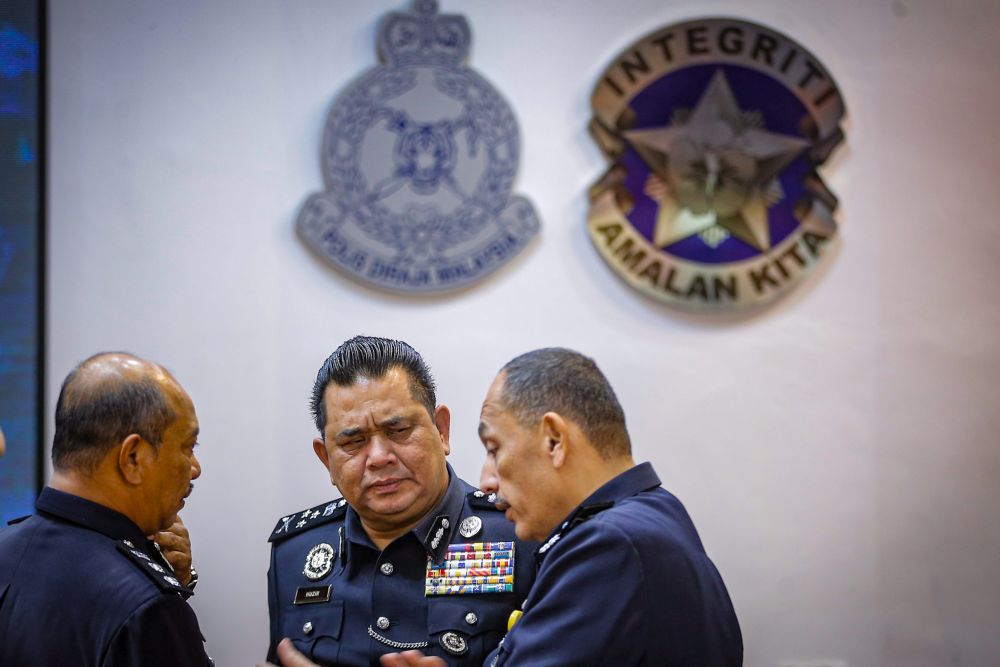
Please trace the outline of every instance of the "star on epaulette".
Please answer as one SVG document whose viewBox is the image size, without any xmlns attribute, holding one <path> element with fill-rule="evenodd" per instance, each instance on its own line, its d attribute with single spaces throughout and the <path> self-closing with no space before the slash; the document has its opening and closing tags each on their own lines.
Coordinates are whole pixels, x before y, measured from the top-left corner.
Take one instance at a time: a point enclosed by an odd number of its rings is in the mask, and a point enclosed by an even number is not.
<svg viewBox="0 0 1000 667">
<path fill-rule="evenodd" d="M 540 564 L 547 552 L 563 537 L 574 528 L 588 519 L 613 506 L 614 502 L 606 502 L 581 507 L 574 511 L 568 519 L 562 523 L 558 531 L 551 535 L 549 539 L 539 547 L 535 554 L 537 562 Z"/>
<path fill-rule="evenodd" d="M 496 493 L 491 493 L 487 494 L 482 491 L 477 489 L 467 494 L 467 499 L 470 506 L 483 509 L 487 509 L 495 511 L 499 511 L 496 505 L 498 499 Z"/>
<path fill-rule="evenodd" d="M 347 506 L 346 500 L 341 498 L 295 513 L 286 516 L 279 519 L 268 540 L 270 542 L 278 541 L 318 525 L 343 517 L 346 512 Z"/>
<path fill-rule="evenodd" d="M 182 585 L 171 570 L 156 561 L 148 555 L 135 547 L 133 543 L 127 540 L 120 540 L 116 545 L 117 549 L 124 554 L 156 583 L 163 590 L 178 593 L 186 598 L 193 595 L 193 591 Z"/>
</svg>

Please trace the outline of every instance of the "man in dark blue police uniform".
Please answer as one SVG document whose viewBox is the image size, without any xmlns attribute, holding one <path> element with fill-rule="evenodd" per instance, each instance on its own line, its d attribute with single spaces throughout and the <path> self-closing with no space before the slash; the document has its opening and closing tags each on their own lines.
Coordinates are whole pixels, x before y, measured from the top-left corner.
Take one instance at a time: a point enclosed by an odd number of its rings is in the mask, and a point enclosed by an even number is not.
<svg viewBox="0 0 1000 667">
<path fill-rule="evenodd" d="M 56 406 L 56 428 L 52 451 L 54 474 L 36 502 L 37 513 L 0 532 L 0 664 L 7 666 L 169 666 L 210 664 L 195 615 L 186 600 L 192 593 L 184 584 L 190 575 L 175 572 L 147 536 L 170 528 L 201 470 L 194 452 L 199 425 L 191 400 L 169 372 L 157 365 L 123 353 L 104 353 L 82 362 L 64 381 Z"/>
<path fill-rule="evenodd" d="M 592 360 L 570 350 L 549 348 L 528 353 L 508 362 L 494 381 L 483 404 L 479 433 L 487 452 L 480 487 L 499 495 L 498 503 L 515 523 L 518 537 L 544 540 L 538 552 L 540 567 L 522 614 L 486 665 L 494 667 L 630 666 L 683 667 L 730 667 L 742 665 L 742 635 L 725 586 L 681 503 L 663 488 L 649 463 L 635 465 L 622 409 L 610 385 Z M 385 657 L 383 667 L 434 667 L 440 663 L 415 651 Z"/>
<path fill-rule="evenodd" d="M 344 343 L 326 360 L 316 377 L 311 406 L 319 434 L 312 447 L 344 497 L 281 517 L 271 534 L 272 554 L 269 574 L 270 660 L 275 662 L 278 642 L 285 636 L 304 654 L 319 664 L 347 667 L 378 665 L 381 654 L 417 648 L 452 665 L 480 665 L 504 634 L 511 613 L 519 607 L 530 586 L 534 570 L 533 545 L 522 545 L 490 496 L 460 480 L 448 464 L 450 417 L 448 407 L 436 403 L 434 384 L 423 358 L 405 342 L 358 336 Z"/>
</svg>

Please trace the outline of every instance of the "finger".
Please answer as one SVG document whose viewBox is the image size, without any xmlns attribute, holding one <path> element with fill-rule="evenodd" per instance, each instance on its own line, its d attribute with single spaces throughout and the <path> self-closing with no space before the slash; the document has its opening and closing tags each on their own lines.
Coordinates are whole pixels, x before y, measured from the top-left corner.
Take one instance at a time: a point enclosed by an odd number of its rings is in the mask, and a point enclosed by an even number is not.
<svg viewBox="0 0 1000 667">
<path fill-rule="evenodd" d="M 282 667 L 317 667 L 319 666 L 312 662 L 296 649 L 290 639 L 286 638 L 279 643 L 277 649 L 277 653 L 281 663 Z"/>
</svg>

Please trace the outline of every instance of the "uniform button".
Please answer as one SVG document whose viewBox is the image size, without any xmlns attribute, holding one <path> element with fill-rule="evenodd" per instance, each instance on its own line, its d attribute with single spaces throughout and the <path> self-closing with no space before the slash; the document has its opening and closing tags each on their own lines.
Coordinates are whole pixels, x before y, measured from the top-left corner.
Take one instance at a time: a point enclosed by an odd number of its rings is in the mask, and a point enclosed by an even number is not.
<svg viewBox="0 0 1000 667">
<path fill-rule="evenodd" d="M 313 624 L 309 621 L 308 621 L 303 625 L 302 629 L 304 633 L 308 635 L 309 634 L 313 631 Z"/>
<path fill-rule="evenodd" d="M 390 622 L 388 618 L 383 616 L 381 616 L 377 619 L 376 624 L 379 629 L 384 630 L 388 629 L 390 625 Z"/>
<path fill-rule="evenodd" d="M 477 616 L 474 612 L 470 612 L 466 614 L 465 619 L 466 623 L 470 625 L 474 625 L 479 621 Z"/>
<path fill-rule="evenodd" d="M 394 571 L 394 567 L 392 563 L 388 562 L 384 562 L 380 567 L 381 572 L 386 576 L 392 575 Z"/>
</svg>

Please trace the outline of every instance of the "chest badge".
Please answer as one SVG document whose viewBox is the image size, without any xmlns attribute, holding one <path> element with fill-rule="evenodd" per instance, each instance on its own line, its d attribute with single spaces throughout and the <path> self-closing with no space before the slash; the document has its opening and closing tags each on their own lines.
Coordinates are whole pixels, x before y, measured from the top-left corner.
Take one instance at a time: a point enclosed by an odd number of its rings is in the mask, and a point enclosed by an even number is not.
<svg viewBox="0 0 1000 667">
<path fill-rule="evenodd" d="M 459 527 L 459 533 L 465 538 L 472 538 L 481 532 L 482 528 L 482 520 L 477 516 L 469 516 L 462 521 Z"/>
<path fill-rule="evenodd" d="M 307 555 L 303 573 L 309 580 L 317 580 L 322 578 L 329 574 L 331 570 L 335 552 L 334 548 L 330 545 L 326 543 L 320 543 L 312 548 Z"/>
</svg>

